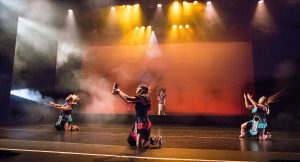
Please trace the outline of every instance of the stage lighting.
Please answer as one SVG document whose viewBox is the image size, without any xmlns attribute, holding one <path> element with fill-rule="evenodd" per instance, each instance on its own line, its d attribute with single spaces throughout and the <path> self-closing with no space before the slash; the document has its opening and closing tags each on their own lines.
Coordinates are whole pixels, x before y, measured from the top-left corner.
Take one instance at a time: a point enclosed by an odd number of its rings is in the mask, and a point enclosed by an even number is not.
<svg viewBox="0 0 300 162">
<path fill-rule="evenodd" d="M 174 2 L 174 7 L 177 7 L 175 8 L 179 7 L 179 2 L 175 1 L 177 2 Z"/>
<path fill-rule="evenodd" d="M 159 8 L 162 7 L 162 4 L 157 4 L 157 8 L 158 6 Z"/>
<path fill-rule="evenodd" d="M 143 30 L 146 28 L 143 26 L 140 28 Z"/>
<path fill-rule="evenodd" d="M 264 3 L 264 0 L 259 0 L 258 3 L 260 4 Z"/>
<path fill-rule="evenodd" d="M 185 6 L 189 4 L 185 1 L 183 1 L 183 5 Z"/>
<path fill-rule="evenodd" d="M 207 1 L 206 3 L 207 5 L 211 5 L 213 3 L 211 1 Z"/>
<path fill-rule="evenodd" d="M 123 5 L 121 6 L 124 8 L 127 6 Z"/>
<path fill-rule="evenodd" d="M 73 10 L 71 9 L 68 10 L 69 13 L 73 13 Z"/>
<path fill-rule="evenodd" d="M 134 28 L 137 30 L 139 30 L 139 27 L 137 26 Z"/>
<path fill-rule="evenodd" d="M 132 6 L 131 5 L 127 5 L 127 8 L 131 8 Z"/>
<path fill-rule="evenodd" d="M 151 29 L 151 26 L 147 26 L 147 29 Z"/>
<path fill-rule="evenodd" d="M 177 25 L 174 25 L 171 27 L 176 28 L 177 28 Z"/>
<path fill-rule="evenodd" d="M 134 7 L 139 7 L 139 4 L 135 4 Z"/>
<path fill-rule="evenodd" d="M 114 11 L 117 9 L 115 7 L 111 7 L 111 10 Z"/>
<path fill-rule="evenodd" d="M 198 1 L 194 1 L 193 3 L 194 5 L 198 4 Z"/>
<path fill-rule="evenodd" d="M 184 27 L 181 25 L 179 25 L 179 29 L 182 29 Z"/>
<path fill-rule="evenodd" d="M 189 25 L 185 25 L 185 28 L 188 29 L 189 27 Z"/>
</svg>

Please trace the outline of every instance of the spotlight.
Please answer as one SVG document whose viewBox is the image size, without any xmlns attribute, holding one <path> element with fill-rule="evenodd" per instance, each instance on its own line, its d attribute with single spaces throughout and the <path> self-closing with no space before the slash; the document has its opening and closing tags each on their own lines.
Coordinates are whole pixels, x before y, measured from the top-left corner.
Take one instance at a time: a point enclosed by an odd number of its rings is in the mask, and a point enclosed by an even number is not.
<svg viewBox="0 0 300 162">
<path fill-rule="evenodd" d="M 189 25 L 185 25 L 185 28 L 188 29 L 189 27 Z"/>
<path fill-rule="evenodd" d="M 174 2 L 174 6 L 177 7 L 179 7 L 179 2 L 175 1 L 177 2 Z"/>
<path fill-rule="evenodd" d="M 207 1 L 206 3 L 207 5 L 211 5 L 213 3 L 211 1 Z"/>
<path fill-rule="evenodd" d="M 131 5 L 127 5 L 128 9 L 129 8 L 133 7 Z"/>
<path fill-rule="evenodd" d="M 177 28 L 177 25 L 174 25 L 171 27 L 176 28 Z"/>
<path fill-rule="evenodd" d="M 123 5 L 121 6 L 124 8 L 127 6 Z"/>
<path fill-rule="evenodd" d="M 147 26 L 147 29 L 151 29 L 151 26 Z"/>
<path fill-rule="evenodd" d="M 117 9 L 115 7 L 111 7 L 111 10 L 114 11 Z"/>
<path fill-rule="evenodd" d="M 137 26 L 134 28 L 137 30 L 139 30 L 139 27 Z"/>
<path fill-rule="evenodd" d="M 159 8 L 162 7 L 162 4 L 157 4 L 157 8 L 158 6 Z"/>
<path fill-rule="evenodd" d="M 179 25 L 179 29 L 182 29 L 184 27 L 181 25 Z"/>
<path fill-rule="evenodd" d="M 183 1 L 183 5 L 185 6 L 189 4 L 185 1 Z"/>
<path fill-rule="evenodd" d="M 140 28 L 143 30 L 146 28 L 143 26 Z"/>
<path fill-rule="evenodd" d="M 260 4 L 264 3 L 264 0 L 259 0 L 258 3 Z"/>
<path fill-rule="evenodd" d="M 194 5 L 198 4 L 198 1 L 194 1 L 193 3 Z"/>
<path fill-rule="evenodd" d="M 68 10 L 69 13 L 73 13 L 73 10 L 71 9 Z"/>
<path fill-rule="evenodd" d="M 134 7 L 139 7 L 139 4 L 135 4 Z"/>
</svg>

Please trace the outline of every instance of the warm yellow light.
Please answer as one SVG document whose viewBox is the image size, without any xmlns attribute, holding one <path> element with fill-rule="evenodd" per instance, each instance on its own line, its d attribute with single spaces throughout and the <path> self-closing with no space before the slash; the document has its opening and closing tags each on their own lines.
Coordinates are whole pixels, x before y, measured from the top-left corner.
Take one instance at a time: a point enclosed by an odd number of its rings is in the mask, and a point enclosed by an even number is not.
<svg viewBox="0 0 300 162">
<path fill-rule="evenodd" d="M 139 27 L 137 26 L 134 28 L 137 30 L 139 30 Z"/>
<path fill-rule="evenodd" d="M 189 27 L 189 25 L 185 25 L 185 28 L 188 29 Z"/>
<path fill-rule="evenodd" d="M 111 10 L 114 11 L 117 9 L 115 7 L 111 7 Z"/>
<path fill-rule="evenodd" d="M 176 28 L 177 28 L 177 25 L 174 25 L 171 27 Z"/>
<path fill-rule="evenodd" d="M 175 1 L 177 2 L 174 2 L 174 7 L 179 7 L 179 2 Z"/>
<path fill-rule="evenodd" d="M 185 1 L 183 1 L 183 5 L 185 6 L 189 4 Z"/>
<path fill-rule="evenodd" d="M 198 1 L 194 1 L 193 3 L 194 5 L 198 4 Z"/>
<path fill-rule="evenodd" d="M 128 8 L 132 8 L 132 6 L 131 5 L 127 5 Z"/>
<path fill-rule="evenodd" d="M 143 30 L 146 28 L 143 26 L 140 28 Z"/>
<path fill-rule="evenodd" d="M 139 4 L 135 4 L 134 7 L 139 7 Z"/>
<path fill-rule="evenodd" d="M 127 6 L 123 5 L 121 6 L 124 8 Z"/>
<path fill-rule="evenodd" d="M 181 25 L 179 25 L 179 29 L 182 29 L 184 27 Z"/>
<path fill-rule="evenodd" d="M 151 29 L 151 26 L 147 26 L 147 29 Z"/>
<path fill-rule="evenodd" d="M 162 4 L 157 4 L 157 8 L 158 6 L 159 8 L 162 7 Z"/>
</svg>

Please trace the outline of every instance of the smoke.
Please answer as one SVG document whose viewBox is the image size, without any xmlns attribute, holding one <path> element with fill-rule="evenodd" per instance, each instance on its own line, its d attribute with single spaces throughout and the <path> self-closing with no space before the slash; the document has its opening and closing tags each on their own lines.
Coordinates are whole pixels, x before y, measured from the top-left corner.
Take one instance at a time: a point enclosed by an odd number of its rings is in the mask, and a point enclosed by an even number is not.
<svg viewBox="0 0 300 162">
<path fill-rule="evenodd" d="M 54 101 L 54 99 L 50 97 L 46 96 L 42 96 L 42 94 L 38 91 L 33 90 L 29 89 L 21 89 L 17 90 L 11 90 L 10 94 L 20 97 L 33 101 L 43 104 L 46 104 L 47 105 L 49 101 Z"/>
<path fill-rule="evenodd" d="M 277 30 L 274 22 L 267 8 L 264 3 L 260 4 L 258 3 L 255 13 L 255 14 L 252 21 L 252 25 L 258 30 L 266 34 L 271 34 L 275 32 Z"/>
<path fill-rule="evenodd" d="M 285 79 L 289 78 L 293 76 L 298 72 L 298 68 L 296 62 L 292 60 L 288 60 L 281 62 L 277 68 L 276 69 L 274 73 L 275 78 L 280 79 Z"/>
<path fill-rule="evenodd" d="M 120 101 L 118 97 L 117 99 L 116 96 L 112 95 L 111 91 L 112 87 L 112 83 L 108 80 L 104 78 L 96 77 L 88 77 L 90 78 L 83 79 L 81 83 L 81 88 L 87 93 L 89 98 L 86 99 L 85 104 L 85 111 L 89 113 L 96 113 L 103 112 L 106 114 L 114 114 L 116 113 L 115 109 L 119 102 L 117 101 Z"/>
</svg>

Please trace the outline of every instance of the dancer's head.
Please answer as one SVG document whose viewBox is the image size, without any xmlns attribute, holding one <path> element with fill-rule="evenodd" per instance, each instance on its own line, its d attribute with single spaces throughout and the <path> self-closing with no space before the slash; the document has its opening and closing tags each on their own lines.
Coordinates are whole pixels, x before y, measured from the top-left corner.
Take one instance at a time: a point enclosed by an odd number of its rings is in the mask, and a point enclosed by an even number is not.
<svg viewBox="0 0 300 162">
<path fill-rule="evenodd" d="M 65 101 L 72 104 L 78 104 L 79 100 L 80 102 L 80 97 L 77 95 L 71 94 L 67 97 L 66 97 Z"/>
<path fill-rule="evenodd" d="M 261 104 L 267 104 L 267 98 L 264 96 L 263 96 L 259 98 L 258 103 Z"/>
<path fill-rule="evenodd" d="M 148 94 L 148 90 L 149 90 L 148 86 L 144 85 L 139 85 L 136 90 L 136 94 Z"/>
</svg>

